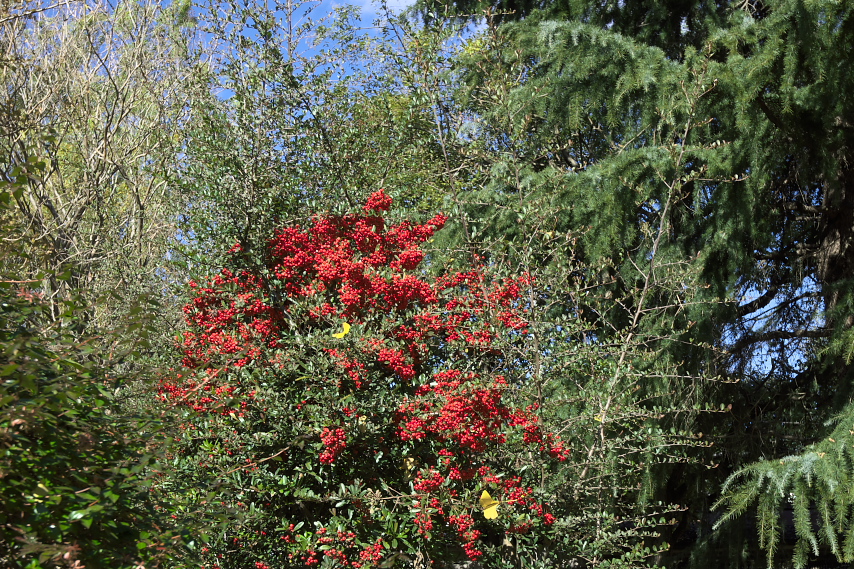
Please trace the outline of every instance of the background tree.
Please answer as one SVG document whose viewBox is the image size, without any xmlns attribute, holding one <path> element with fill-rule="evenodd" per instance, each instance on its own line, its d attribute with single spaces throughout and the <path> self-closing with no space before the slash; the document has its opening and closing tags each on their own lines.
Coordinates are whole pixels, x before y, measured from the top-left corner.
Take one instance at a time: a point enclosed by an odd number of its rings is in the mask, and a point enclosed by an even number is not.
<svg viewBox="0 0 854 569">
<path fill-rule="evenodd" d="M 4 84 L 0 100 L 0 293 L 3 297 L 0 324 L 0 477 L 3 481 L 0 514 L 0 563 L 5 567 L 151 567 L 180 556 L 189 526 L 176 531 L 169 516 L 171 504 L 153 500 L 148 491 L 162 457 L 164 421 L 153 421 L 133 400 L 153 374 L 149 338 L 158 336 L 143 315 L 156 311 L 168 319 L 168 309 L 137 297 L 162 291 L 168 245 L 174 234 L 174 205 L 164 185 L 164 165 L 177 140 L 173 133 L 186 109 L 182 97 L 191 68 L 186 29 L 188 5 L 162 10 L 159 4 L 6 3 L 0 9 L 0 75 Z"/>
<path fill-rule="evenodd" d="M 287 222 L 332 209 L 343 202 L 353 207 L 381 187 L 397 187 L 406 206 L 424 212 L 441 203 L 446 185 L 440 146 L 432 139 L 434 120 L 429 99 L 424 99 L 398 75 L 409 44 L 400 36 L 393 39 L 390 22 L 365 29 L 355 10 L 344 8 L 324 16 L 316 2 L 290 2 L 265 5 L 250 2 L 216 4 L 198 17 L 206 33 L 216 40 L 208 80 L 218 87 L 207 99 L 198 102 L 198 112 L 188 126 L 189 137 L 182 161 L 173 168 L 174 185 L 182 190 L 187 204 L 182 230 L 187 234 L 186 258 L 202 275 L 223 266 L 223 252 L 238 242 L 246 251 L 261 250 L 270 234 Z M 383 37 L 382 26 L 390 26 Z"/>
<path fill-rule="evenodd" d="M 0 274 L 0 481 L 0 565 L 11 568 L 95 567 L 128 568 L 144 564 L 155 568 L 168 559 L 180 556 L 182 535 L 189 535 L 189 527 L 175 528 L 169 515 L 171 502 L 153 500 L 148 488 L 158 475 L 163 421 L 153 421 L 149 415 L 128 413 L 126 402 L 129 385 L 140 385 L 144 380 L 138 364 L 128 365 L 138 357 L 150 330 L 142 305 L 124 316 L 123 325 L 112 329 L 81 333 L 91 309 L 79 295 L 49 302 L 40 288 L 41 280 L 27 279 L 25 273 L 8 273 L 5 266 Z M 19 165 L 7 172 L 13 181 L 0 181 L 0 217 L 16 220 L 17 203 L 28 190 L 28 184 L 47 167 L 43 164 L 29 164 L 29 171 Z M 2 226 L 0 236 L 16 238 L 14 227 Z M 36 252 L 20 251 L 19 260 Z"/>
<path fill-rule="evenodd" d="M 32 174 L 6 214 L 14 217 L 15 232 L 4 236 L 4 262 L 25 278 L 42 279 L 41 289 L 47 301 L 62 304 L 62 300 L 85 291 L 95 295 L 117 290 L 137 294 L 158 289 L 175 225 L 176 204 L 166 184 L 166 163 L 174 159 L 182 119 L 188 111 L 186 96 L 193 67 L 187 23 L 189 4 L 176 3 L 165 9 L 158 3 L 125 2 L 114 5 L 70 1 L 49 9 L 40 4 L 11 4 L 0 18 L 2 41 L 2 138 L 0 142 L 0 175 L 9 183 L 14 171 L 32 163 L 44 166 Z M 105 304 L 94 317 L 109 320 Z"/>
</svg>

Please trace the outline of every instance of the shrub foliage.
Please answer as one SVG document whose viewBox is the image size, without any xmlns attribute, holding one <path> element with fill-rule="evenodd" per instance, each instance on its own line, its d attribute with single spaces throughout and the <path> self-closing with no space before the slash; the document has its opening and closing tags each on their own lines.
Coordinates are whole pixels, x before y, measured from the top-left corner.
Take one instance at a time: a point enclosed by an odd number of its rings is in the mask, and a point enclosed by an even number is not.
<svg viewBox="0 0 854 569">
<path fill-rule="evenodd" d="M 397 558 L 448 561 L 524 555 L 524 545 L 547 537 L 555 520 L 536 487 L 552 466 L 570 456 L 561 439 L 543 428 L 535 405 L 524 405 L 515 394 L 524 377 L 513 376 L 513 361 L 505 357 L 508 345 L 527 341 L 525 292 L 533 284 L 527 276 L 496 278 L 484 266 L 427 279 L 419 269 L 430 256 L 423 247 L 447 219 L 441 214 L 422 224 L 405 221 L 389 225 L 384 218 L 392 199 L 382 191 L 372 194 L 360 213 L 314 216 L 309 225 L 284 227 L 269 240 L 263 264 L 254 264 L 238 245 L 232 251 L 232 264 L 207 282 L 190 284 L 196 296 L 185 308 L 187 329 L 180 338 L 184 366 L 161 385 L 163 402 L 187 409 L 178 457 L 189 480 L 218 480 L 219 486 L 205 501 L 221 504 L 224 514 L 238 518 L 211 535 L 205 551 L 211 564 L 226 567 L 307 565 L 368 567 Z"/>
</svg>

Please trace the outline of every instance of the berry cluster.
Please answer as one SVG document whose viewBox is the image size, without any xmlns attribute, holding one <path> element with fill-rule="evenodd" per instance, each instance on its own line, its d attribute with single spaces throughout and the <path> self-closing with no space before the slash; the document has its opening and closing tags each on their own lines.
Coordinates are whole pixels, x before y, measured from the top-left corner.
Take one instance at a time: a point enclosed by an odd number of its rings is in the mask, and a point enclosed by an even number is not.
<svg viewBox="0 0 854 569">
<path fill-rule="evenodd" d="M 358 569 L 379 566 L 383 559 L 384 547 L 382 538 L 378 538 L 371 544 L 360 545 L 357 534 L 351 531 L 338 530 L 333 532 L 328 527 L 320 527 L 315 531 L 313 536 L 303 535 L 303 539 L 311 544 L 299 553 L 288 553 L 288 559 L 291 563 L 298 561 L 303 565 L 309 567 L 321 564 L 325 557 L 332 566 Z M 288 533 L 281 537 L 287 543 L 296 543 L 292 533 Z"/>
<path fill-rule="evenodd" d="M 322 463 L 329 464 L 333 463 L 338 455 L 343 451 L 346 446 L 346 434 L 344 430 L 340 428 L 324 428 L 320 436 L 321 441 L 325 448 L 320 455 L 318 460 Z"/>
</svg>

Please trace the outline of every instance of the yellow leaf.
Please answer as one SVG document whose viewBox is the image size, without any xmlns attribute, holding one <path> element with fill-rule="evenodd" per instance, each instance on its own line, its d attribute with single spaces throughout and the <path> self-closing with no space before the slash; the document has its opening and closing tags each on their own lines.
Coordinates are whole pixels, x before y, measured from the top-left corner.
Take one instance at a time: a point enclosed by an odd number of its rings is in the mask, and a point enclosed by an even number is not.
<svg viewBox="0 0 854 569">
<path fill-rule="evenodd" d="M 349 333 L 351 327 L 347 322 L 343 322 L 343 331 L 341 332 L 332 334 L 333 337 L 341 339 Z"/>
<path fill-rule="evenodd" d="M 484 511 L 484 517 L 487 519 L 496 519 L 498 516 L 497 506 L 501 503 L 493 499 L 485 489 L 480 498 L 480 504 Z"/>
<path fill-rule="evenodd" d="M 412 457 L 406 457 L 403 461 L 402 468 L 404 472 L 404 475 L 407 480 L 411 480 L 414 476 L 416 474 L 416 470 L 418 466 L 416 459 Z"/>
</svg>

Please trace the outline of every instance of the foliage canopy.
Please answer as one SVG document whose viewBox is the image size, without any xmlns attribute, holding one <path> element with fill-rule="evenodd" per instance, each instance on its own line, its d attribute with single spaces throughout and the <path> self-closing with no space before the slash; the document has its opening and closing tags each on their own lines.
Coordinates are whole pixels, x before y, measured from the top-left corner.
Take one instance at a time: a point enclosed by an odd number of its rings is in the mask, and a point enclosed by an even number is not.
<svg viewBox="0 0 854 569">
<path fill-rule="evenodd" d="M 29 540 L 0 552 L 4 562 L 30 550 L 55 565 L 84 538 L 81 524 L 115 520 L 91 553 L 123 563 L 162 560 L 143 545 L 137 558 L 119 540 L 156 544 L 168 534 L 167 511 L 195 536 L 169 562 L 227 567 L 305 564 L 423 565 L 477 560 L 488 566 L 749 565 L 760 556 L 771 566 L 791 552 L 798 568 L 826 551 L 847 562 L 853 558 L 850 482 L 854 209 L 850 67 L 854 26 L 850 3 L 797 1 L 421 1 L 407 18 L 379 9 L 375 27 L 365 27 L 352 7 L 326 17 L 311 3 L 217 2 L 193 8 L 188 4 L 8 3 L 1 5 L 0 165 L 3 281 L 3 472 L 9 506 L 2 527 Z M 160 330 L 148 345 L 133 342 L 138 326 L 110 334 L 141 291 L 160 299 Z M 183 426 L 155 448 L 171 461 L 164 476 L 162 462 L 140 459 L 156 446 L 124 431 L 151 429 L 136 417 L 153 411 Z M 77 509 L 79 482 L 96 470 L 114 473 L 91 483 L 105 514 Z M 171 361 L 156 397 L 137 371 Z M 123 344 L 145 349 L 117 361 L 88 346 Z M 116 439 L 85 456 L 72 456 L 88 437 Z M 181 305 L 187 306 L 176 360 L 172 340 Z M 57 428 L 34 434 L 30 411 Z M 69 475 L 52 461 L 75 461 Z M 759 548 L 743 537 L 756 527 Z"/>
</svg>

